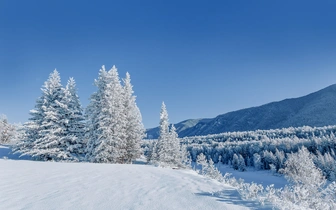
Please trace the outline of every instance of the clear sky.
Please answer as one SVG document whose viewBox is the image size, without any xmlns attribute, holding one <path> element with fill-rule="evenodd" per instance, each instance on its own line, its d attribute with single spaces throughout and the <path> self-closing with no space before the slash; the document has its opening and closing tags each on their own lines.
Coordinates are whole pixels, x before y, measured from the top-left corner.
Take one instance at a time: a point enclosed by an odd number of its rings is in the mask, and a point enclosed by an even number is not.
<svg viewBox="0 0 336 210">
<path fill-rule="evenodd" d="M 10 122 L 25 122 L 29 116 L 29 110 L 34 108 L 35 101 L 41 94 L 41 86 L 55 68 L 60 72 L 63 85 L 71 75 L 75 78 L 83 106 L 87 106 L 89 96 L 96 90 L 92 82 L 98 76 L 98 71 L 103 63 L 108 68 L 115 64 L 123 78 L 127 70 L 131 75 L 138 106 L 142 112 L 145 128 L 158 126 L 161 102 L 165 100 L 171 123 L 176 123 L 185 119 L 211 117 L 227 112 L 288 98 L 301 96 L 323 88 L 336 82 L 336 1 L 284 0 L 279 1 L 221 0 L 216 1 L 136 0 L 110 1 L 62 0 L 53 1 L 39 0 L 0 0 L 0 113 L 6 114 Z"/>
</svg>

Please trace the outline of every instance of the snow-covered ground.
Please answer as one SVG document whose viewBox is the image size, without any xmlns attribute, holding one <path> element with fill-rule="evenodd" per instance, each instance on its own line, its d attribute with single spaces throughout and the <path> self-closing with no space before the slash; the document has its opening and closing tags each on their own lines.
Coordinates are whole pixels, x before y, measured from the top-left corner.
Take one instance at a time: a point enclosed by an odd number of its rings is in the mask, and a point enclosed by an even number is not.
<svg viewBox="0 0 336 210">
<path fill-rule="evenodd" d="M 252 167 L 247 167 L 247 171 L 241 172 L 237 170 L 235 170 L 231 167 L 227 165 L 220 164 L 218 167 L 219 171 L 223 174 L 228 173 L 232 174 L 232 177 L 234 177 L 237 179 L 243 179 L 245 182 L 250 183 L 252 182 L 263 185 L 264 188 L 269 185 L 274 184 L 275 189 L 276 188 L 282 188 L 289 184 L 285 177 L 278 174 L 277 175 L 273 175 L 271 171 L 261 170 L 260 171 L 256 170 Z"/>
<path fill-rule="evenodd" d="M 70 209 L 185 209 L 272 209 L 268 207 L 264 207 L 255 202 L 244 201 L 234 188 L 204 177 L 191 170 L 176 170 L 137 164 L 129 165 L 78 163 L 39 162 L 35 161 L 11 159 L 18 156 L 6 156 L 10 159 L 0 159 L 0 209 Z M 10 149 L 5 147 L 0 147 L 0 157 L 5 153 Z M 220 197 L 216 196 L 217 191 L 223 192 Z"/>
</svg>

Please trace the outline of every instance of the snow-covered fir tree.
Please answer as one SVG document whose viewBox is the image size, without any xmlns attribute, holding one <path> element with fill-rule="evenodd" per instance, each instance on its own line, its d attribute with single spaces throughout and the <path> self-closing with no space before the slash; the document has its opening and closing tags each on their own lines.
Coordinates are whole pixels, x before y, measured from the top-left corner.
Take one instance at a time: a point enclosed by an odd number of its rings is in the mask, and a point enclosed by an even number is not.
<svg viewBox="0 0 336 210">
<path fill-rule="evenodd" d="M 1 115 L 0 118 L 0 144 L 3 144 L 8 143 L 13 139 L 16 134 L 16 131 L 15 126 L 9 123 L 6 116 L 5 115 Z"/>
<path fill-rule="evenodd" d="M 239 168 L 239 158 L 236 153 L 235 155 L 234 153 L 232 161 L 232 166 L 234 170 L 238 170 Z"/>
<path fill-rule="evenodd" d="M 44 84 L 42 88 L 42 96 L 37 101 L 35 108 L 29 113 L 33 116 L 29 120 L 29 122 L 25 124 L 26 135 L 24 140 L 18 143 L 16 150 L 16 152 L 32 156 L 39 160 L 51 160 L 55 161 L 64 160 L 72 160 L 76 159 L 69 149 L 72 145 L 73 142 L 69 141 L 65 141 L 64 137 L 68 135 L 66 126 L 70 120 L 68 118 L 68 102 L 65 98 L 65 89 L 62 87 L 60 75 L 56 69 L 50 75 L 48 80 Z"/>
<path fill-rule="evenodd" d="M 72 155 L 78 159 L 83 155 L 85 151 L 86 145 L 84 141 L 84 136 L 85 128 L 83 112 L 77 93 L 76 84 L 74 78 L 69 78 L 68 82 L 64 91 L 65 92 L 63 101 L 66 106 L 65 109 L 64 116 L 66 120 L 64 122 L 65 129 L 64 131 L 64 135 L 61 140 L 63 142 L 67 145 L 67 149 Z"/>
<path fill-rule="evenodd" d="M 94 82 L 98 89 L 91 97 L 91 102 L 87 109 L 88 131 L 86 138 L 88 139 L 87 153 L 86 158 L 91 162 L 114 163 L 124 163 L 128 161 L 127 154 L 126 131 L 126 118 L 124 110 L 123 90 L 116 67 L 114 65 L 111 70 L 106 71 L 104 65 L 99 73 L 99 78 Z"/>
<path fill-rule="evenodd" d="M 123 91 L 123 103 L 124 107 L 123 107 L 126 123 L 125 122 L 126 142 L 126 157 L 125 161 L 128 163 L 132 163 L 132 161 L 139 157 L 142 153 L 141 148 L 141 141 L 145 136 L 145 130 L 144 126 L 142 122 L 142 117 L 139 109 L 136 103 L 136 97 L 132 94 L 134 93 L 132 84 L 131 83 L 130 75 L 127 71 L 126 78 L 122 81 L 124 82 Z"/>
<path fill-rule="evenodd" d="M 162 102 L 161 110 L 160 115 L 160 131 L 158 140 L 156 144 L 155 145 L 153 157 L 154 161 L 161 162 L 166 162 L 168 161 L 169 151 L 169 144 L 168 146 L 169 140 L 169 136 L 170 138 L 169 131 L 169 126 L 168 115 L 166 107 L 164 102 Z"/>
<path fill-rule="evenodd" d="M 196 163 L 199 164 L 197 165 L 201 167 L 200 172 L 199 170 L 200 174 L 201 174 L 205 175 L 207 170 L 208 165 L 207 163 L 206 156 L 202 153 L 198 155 L 197 158 Z"/>
<path fill-rule="evenodd" d="M 155 147 L 153 150 L 152 159 L 157 162 L 163 164 L 173 166 L 181 166 L 183 160 L 182 159 L 183 151 L 181 151 L 180 141 L 176 132 L 174 125 L 173 124 L 169 130 L 169 126 L 168 113 L 164 102 L 163 102 L 161 107 L 160 118 L 160 134 L 157 143 L 156 142 Z"/>
</svg>

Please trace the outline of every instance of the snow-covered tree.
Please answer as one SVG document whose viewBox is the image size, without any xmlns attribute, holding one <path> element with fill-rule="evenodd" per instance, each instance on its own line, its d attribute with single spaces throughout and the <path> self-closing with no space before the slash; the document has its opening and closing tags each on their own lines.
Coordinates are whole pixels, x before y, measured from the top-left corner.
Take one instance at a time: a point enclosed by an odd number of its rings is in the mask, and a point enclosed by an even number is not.
<svg viewBox="0 0 336 210">
<path fill-rule="evenodd" d="M 0 144 L 9 143 L 16 134 L 15 135 L 16 131 L 15 126 L 9 123 L 6 116 L 5 115 L 1 115 L 0 118 Z"/>
<path fill-rule="evenodd" d="M 219 170 L 215 167 L 214 163 L 211 158 L 208 162 L 207 171 L 206 170 L 206 175 L 211 178 L 219 181 L 222 181 L 223 179 L 222 175 Z"/>
<path fill-rule="evenodd" d="M 64 117 L 65 119 L 64 124 L 65 128 L 63 137 L 62 137 L 61 141 L 67 145 L 67 149 L 72 155 L 78 159 L 84 154 L 86 146 L 84 139 L 85 128 L 83 112 L 77 93 L 76 84 L 74 78 L 69 78 L 68 82 L 64 91 L 64 95 L 63 102 L 66 106 L 64 108 Z"/>
<path fill-rule="evenodd" d="M 174 125 L 172 125 L 170 130 L 169 141 L 170 150 L 171 150 L 170 154 L 171 158 L 171 162 L 176 165 L 180 165 L 182 161 L 181 156 L 181 152 L 182 152 L 180 147 L 180 141 L 177 134 L 176 129 Z"/>
<path fill-rule="evenodd" d="M 80 107 L 78 97 L 76 93 L 74 80 L 70 80 L 66 88 L 62 88 L 60 75 L 56 69 L 50 75 L 48 79 L 44 84 L 42 88 L 42 96 L 37 101 L 34 109 L 30 111 L 31 117 L 28 122 L 24 125 L 25 131 L 24 139 L 18 143 L 14 151 L 21 153 L 23 155 L 30 155 L 34 157 L 38 160 L 51 160 L 55 161 L 70 160 L 78 161 L 78 153 L 80 153 L 81 137 L 83 126 L 80 122 L 82 119 L 80 116 Z"/>
<path fill-rule="evenodd" d="M 169 130 L 169 126 L 168 115 L 166 107 L 164 102 L 162 102 L 161 110 L 160 115 L 160 131 L 158 140 L 156 145 L 155 152 L 155 160 L 158 162 L 168 162 L 169 150 L 169 137 L 170 139 Z"/>
<path fill-rule="evenodd" d="M 182 166 L 189 167 L 191 167 L 191 157 L 190 153 L 187 149 L 187 146 L 183 144 L 182 144 L 180 148 L 180 153 Z"/>
<path fill-rule="evenodd" d="M 127 71 L 126 78 L 122 81 L 124 82 L 123 91 L 123 103 L 124 107 L 123 107 L 126 123 L 125 122 L 126 140 L 126 163 L 130 163 L 141 155 L 142 151 L 141 150 L 141 144 L 140 146 L 141 141 L 145 136 L 145 131 L 144 126 L 142 122 L 142 117 L 139 109 L 136 104 L 136 98 L 133 94 L 134 92 L 131 83 L 130 75 Z"/>
<path fill-rule="evenodd" d="M 246 166 L 245 161 L 241 154 L 239 154 L 238 159 L 238 167 L 239 171 L 246 171 Z"/>
<path fill-rule="evenodd" d="M 206 156 L 202 153 L 198 155 L 197 158 L 196 162 L 200 167 L 201 165 L 201 168 L 200 173 L 204 175 L 206 174 L 208 164 L 207 163 Z"/>
<path fill-rule="evenodd" d="M 91 97 L 91 102 L 87 109 L 88 131 L 86 137 L 88 141 L 87 153 L 86 158 L 91 162 L 114 163 L 124 163 L 128 160 L 127 156 L 126 129 L 126 118 L 124 112 L 124 101 L 122 96 L 123 90 L 118 73 L 117 69 L 114 65 L 111 70 L 106 71 L 104 65 L 99 73 L 99 78 L 94 82 L 98 89 Z"/>
<path fill-rule="evenodd" d="M 284 175 L 294 184 L 288 189 L 284 189 L 281 196 L 283 201 L 287 201 L 289 203 L 293 203 L 300 206 L 311 209 L 325 209 L 321 207 L 321 200 L 323 196 L 322 193 L 323 187 L 326 182 L 326 180 L 321 171 L 314 164 L 311 155 L 308 150 L 303 146 L 297 153 L 293 153 L 289 155 L 287 160 L 285 163 L 285 168 L 283 171 Z"/>
<path fill-rule="evenodd" d="M 173 124 L 171 127 L 171 129 L 169 129 L 169 123 L 167 110 L 165 105 L 163 101 L 161 108 L 160 119 L 160 134 L 158 140 L 156 145 L 155 143 L 154 153 L 152 159 L 156 162 L 172 166 L 180 166 L 182 163 L 182 154 L 179 137 Z"/>
<path fill-rule="evenodd" d="M 234 153 L 232 161 L 232 166 L 234 170 L 238 170 L 239 168 L 239 158 L 236 153 L 235 155 Z"/>
<path fill-rule="evenodd" d="M 24 154 L 30 155 L 39 160 L 64 160 L 69 159 L 71 155 L 67 151 L 67 145 L 62 142 L 61 139 L 64 135 L 65 129 L 64 125 L 67 120 L 64 116 L 64 111 L 66 107 L 63 100 L 64 98 L 64 90 L 61 84 L 60 76 L 57 70 L 54 70 L 50 75 L 48 80 L 44 84 L 42 88 L 42 96 L 38 99 L 34 110 L 29 113 L 33 116 L 26 125 L 26 139 L 18 144 L 18 151 Z"/>
</svg>

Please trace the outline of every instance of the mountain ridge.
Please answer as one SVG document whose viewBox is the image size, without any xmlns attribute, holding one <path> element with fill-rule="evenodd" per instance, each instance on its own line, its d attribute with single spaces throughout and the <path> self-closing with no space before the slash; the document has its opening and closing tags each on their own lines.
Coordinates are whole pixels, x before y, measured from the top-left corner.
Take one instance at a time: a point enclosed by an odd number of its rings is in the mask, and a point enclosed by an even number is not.
<svg viewBox="0 0 336 210">
<path fill-rule="evenodd" d="M 336 83 L 325 88 L 301 97 L 284 99 L 280 101 L 272 102 L 262 105 L 238 110 L 219 115 L 213 118 L 204 118 L 184 120 L 184 121 L 174 124 L 180 137 L 216 134 L 226 132 L 255 130 L 262 129 L 264 130 L 290 127 L 309 126 L 317 126 L 336 125 Z M 157 138 L 159 134 L 159 127 L 147 129 L 147 138 Z"/>
</svg>

